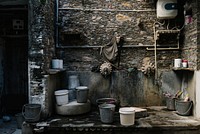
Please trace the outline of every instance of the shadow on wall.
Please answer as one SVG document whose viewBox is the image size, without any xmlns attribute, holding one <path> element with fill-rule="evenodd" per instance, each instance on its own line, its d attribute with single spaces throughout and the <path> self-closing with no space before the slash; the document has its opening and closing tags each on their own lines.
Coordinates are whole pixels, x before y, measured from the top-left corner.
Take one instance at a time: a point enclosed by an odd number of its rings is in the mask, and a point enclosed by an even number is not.
<svg viewBox="0 0 200 134">
<path fill-rule="evenodd" d="M 161 96 L 159 91 L 157 85 L 154 84 L 154 78 L 146 78 L 141 71 L 135 70 L 131 72 L 129 72 L 125 70 L 122 70 L 118 71 L 113 71 L 111 75 L 106 77 L 104 77 L 99 73 L 97 73 L 89 71 L 67 71 L 66 74 L 66 78 L 64 88 L 68 88 L 68 80 L 69 76 L 74 75 L 78 75 L 81 87 L 82 86 L 88 86 L 89 90 L 89 98 L 92 104 L 96 105 L 96 100 L 100 98 L 111 97 L 116 99 L 120 102 L 120 106 L 143 106 L 160 105 L 161 100 Z"/>
</svg>

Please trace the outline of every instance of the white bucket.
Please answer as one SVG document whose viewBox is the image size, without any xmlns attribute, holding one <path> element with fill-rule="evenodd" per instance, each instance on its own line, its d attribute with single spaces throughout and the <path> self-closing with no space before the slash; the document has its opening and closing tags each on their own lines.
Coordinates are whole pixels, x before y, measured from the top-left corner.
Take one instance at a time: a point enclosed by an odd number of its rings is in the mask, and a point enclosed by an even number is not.
<svg viewBox="0 0 200 134">
<path fill-rule="evenodd" d="M 68 104 L 69 100 L 68 97 L 68 90 L 57 90 L 56 92 L 55 90 L 56 101 L 57 105 L 61 105 Z"/>
<path fill-rule="evenodd" d="M 182 67 L 182 59 L 174 59 L 174 67 Z"/>
<path fill-rule="evenodd" d="M 124 107 L 119 109 L 120 117 L 120 121 L 121 125 L 127 126 L 134 125 L 135 121 L 135 109 L 131 107 Z"/>
<path fill-rule="evenodd" d="M 52 68 L 55 69 L 62 69 L 63 67 L 63 60 L 61 59 L 52 59 Z"/>
</svg>

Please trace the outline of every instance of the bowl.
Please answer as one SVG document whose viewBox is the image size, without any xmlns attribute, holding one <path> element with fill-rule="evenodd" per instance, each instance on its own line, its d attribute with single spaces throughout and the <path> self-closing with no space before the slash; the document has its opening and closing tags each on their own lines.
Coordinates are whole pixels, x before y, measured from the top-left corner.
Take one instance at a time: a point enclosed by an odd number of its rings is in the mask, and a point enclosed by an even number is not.
<svg viewBox="0 0 200 134">
<path fill-rule="evenodd" d="M 96 100 L 97 105 L 104 104 L 104 103 L 107 104 L 115 104 L 116 105 L 117 104 L 117 100 L 113 98 L 100 98 Z"/>
</svg>

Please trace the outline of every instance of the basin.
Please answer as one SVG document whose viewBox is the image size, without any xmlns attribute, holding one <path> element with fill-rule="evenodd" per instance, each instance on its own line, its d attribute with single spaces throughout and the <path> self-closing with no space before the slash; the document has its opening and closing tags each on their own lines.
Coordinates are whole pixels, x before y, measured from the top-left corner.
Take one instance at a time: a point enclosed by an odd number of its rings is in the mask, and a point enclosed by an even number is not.
<svg viewBox="0 0 200 134">
<path fill-rule="evenodd" d="M 57 105 L 56 103 L 56 113 L 60 115 L 78 115 L 86 113 L 90 111 L 91 109 L 91 104 L 89 100 L 85 103 L 78 103 L 77 100 L 75 100 L 68 103 L 69 104 L 61 105 Z"/>
</svg>

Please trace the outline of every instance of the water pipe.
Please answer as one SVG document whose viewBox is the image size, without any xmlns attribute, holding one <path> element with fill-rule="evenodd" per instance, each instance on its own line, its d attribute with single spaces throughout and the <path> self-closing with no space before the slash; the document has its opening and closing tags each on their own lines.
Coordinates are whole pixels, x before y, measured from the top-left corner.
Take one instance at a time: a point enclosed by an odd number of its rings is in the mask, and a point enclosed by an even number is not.
<svg viewBox="0 0 200 134">
<path fill-rule="evenodd" d="M 58 24 L 58 11 L 59 7 L 58 0 L 55 0 L 55 43 L 57 48 L 59 46 L 59 42 L 58 39 L 59 41 L 59 37 Z"/>
</svg>

